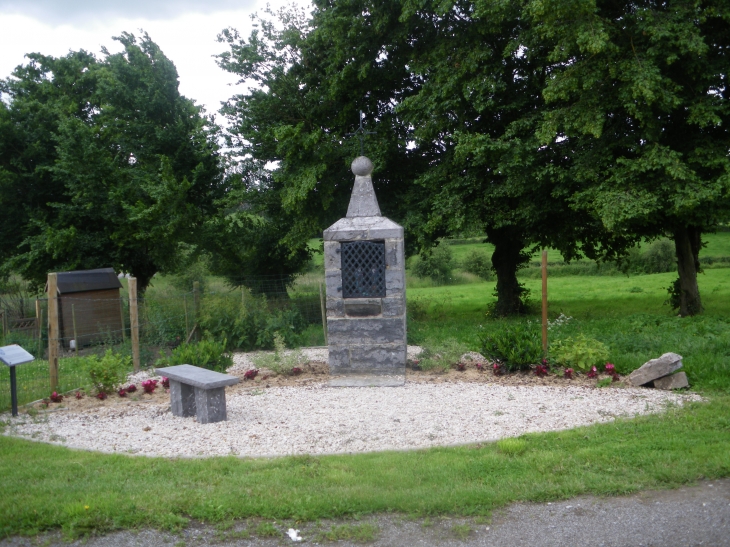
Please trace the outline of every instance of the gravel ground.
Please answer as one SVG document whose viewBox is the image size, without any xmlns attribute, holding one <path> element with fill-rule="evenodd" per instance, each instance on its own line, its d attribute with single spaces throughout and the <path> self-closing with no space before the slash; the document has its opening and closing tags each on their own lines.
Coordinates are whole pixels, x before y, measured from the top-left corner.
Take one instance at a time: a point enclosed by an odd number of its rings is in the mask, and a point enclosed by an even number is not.
<svg viewBox="0 0 730 547">
<path fill-rule="evenodd" d="M 231 455 L 251 457 L 402 450 L 490 441 L 531 432 L 567 429 L 589 424 L 662 411 L 669 405 L 700 399 L 696 394 L 681 394 L 637 388 L 603 388 L 536 386 L 510 386 L 488 383 L 450 382 L 435 384 L 411 382 L 400 388 L 330 388 L 321 380 L 304 385 L 248 389 L 229 389 L 227 400 L 228 421 L 211 424 L 198 424 L 194 417 L 183 418 L 172 416 L 166 398 L 75 410 L 60 411 L 32 416 L 25 413 L 14 419 L 7 414 L 0 417 L 9 423 L 5 434 L 82 449 L 153 456 L 201 457 Z M 230 371 L 240 373 L 251 366 L 247 356 L 238 354 Z M 326 349 L 308 350 L 310 359 L 326 359 Z M 145 372 L 134 377 L 138 382 Z"/>
</svg>

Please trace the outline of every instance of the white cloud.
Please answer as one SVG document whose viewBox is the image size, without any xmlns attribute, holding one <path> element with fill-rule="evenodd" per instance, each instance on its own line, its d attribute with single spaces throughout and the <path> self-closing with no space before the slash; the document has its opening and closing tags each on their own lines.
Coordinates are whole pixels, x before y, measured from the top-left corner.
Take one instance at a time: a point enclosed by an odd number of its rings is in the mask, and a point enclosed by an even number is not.
<svg viewBox="0 0 730 547">
<path fill-rule="evenodd" d="M 252 27 L 251 14 L 255 12 L 263 15 L 266 4 L 271 3 L 274 10 L 291 2 L 264 0 L 236 2 L 240 9 L 202 13 L 186 8 L 192 1 L 150 1 L 150 13 L 158 14 L 174 5 L 178 13 L 176 17 L 156 18 L 149 16 L 116 16 L 108 8 L 113 4 L 105 1 L 97 2 L 101 12 L 108 14 L 103 18 L 86 17 L 82 11 L 76 21 L 60 24 L 49 22 L 27 14 L 10 13 L 10 0 L 0 0 L 0 78 L 8 78 L 15 67 L 26 62 L 25 54 L 34 52 L 61 57 L 71 51 L 83 49 L 99 56 L 103 45 L 113 52 L 122 48 L 112 37 L 126 31 L 139 36 L 142 28 L 175 64 L 179 72 L 181 93 L 205 106 L 209 113 L 217 112 L 222 102 L 243 90 L 231 85 L 237 81 L 237 77 L 224 71 L 217 66 L 213 56 L 226 50 L 226 45 L 217 42 L 216 37 L 225 27 L 234 27 L 244 36 L 248 36 Z M 30 3 L 34 9 L 44 5 L 67 3 L 56 0 L 32 0 Z M 69 4 L 71 10 L 92 9 L 89 2 L 78 2 Z M 217 0 L 209 3 L 219 8 L 233 2 Z M 125 3 L 117 2 L 113 5 L 142 5 L 136 0 Z"/>
</svg>

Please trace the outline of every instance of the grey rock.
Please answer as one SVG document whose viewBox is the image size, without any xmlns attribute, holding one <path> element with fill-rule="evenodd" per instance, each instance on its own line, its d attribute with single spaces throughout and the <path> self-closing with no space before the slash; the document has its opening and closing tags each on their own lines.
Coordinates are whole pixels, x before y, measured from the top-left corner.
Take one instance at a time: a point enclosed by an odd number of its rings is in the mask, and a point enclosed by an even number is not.
<svg viewBox="0 0 730 547">
<path fill-rule="evenodd" d="M 405 315 L 405 300 L 400 296 L 396 296 L 394 297 L 386 297 L 382 299 L 382 315 L 385 317 L 399 317 Z"/>
<path fill-rule="evenodd" d="M 229 375 L 194 366 L 186 364 L 155 369 L 159 375 L 167 377 L 172 380 L 190 385 L 194 387 L 199 387 L 205 389 L 212 389 L 236 384 L 239 382 L 239 378 Z"/>
<path fill-rule="evenodd" d="M 644 385 L 654 380 L 671 374 L 682 367 L 682 356 L 672 352 L 664 354 L 658 358 L 650 360 L 629 375 L 628 380 L 632 385 L 637 386 Z"/>
<path fill-rule="evenodd" d="M 385 240 L 385 257 L 386 267 L 393 268 L 397 267 L 402 268 L 404 267 L 404 242 L 402 238 L 389 238 Z"/>
<path fill-rule="evenodd" d="M 342 281 L 341 270 L 330 270 L 325 272 L 325 281 L 327 298 L 342 298 Z"/>
<path fill-rule="evenodd" d="M 685 372 L 681 371 L 661 378 L 655 379 L 653 383 L 655 388 L 665 390 L 669 390 L 685 388 L 689 387 L 688 379 Z"/>
<path fill-rule="evenodd" d="M 204 424 L 225 421 L 227 417 L 226 408 L 225 387 L 213 389 L 204 389 L 196 388 L 195 393 L 196 415 L 198 423 Z"/>
<path fill-rule="evenodd" d="M 187 417 L 194 416 L 196 412 L 195 395 L 194 389 L 192 386 L 170 379 L 170 389 L 171 411 L 174 416 Z"/>
<path fill-rule="evenodd" d="M 341 243 L 336 241 L 324 241 L 324 262 L 325 270 L 341 269 Z"/>
<path fill-rule="evenodd" d="M 341 298 L 326 298 L 326 307 L 327 317 L 344 317 L 344 300 Z"/>
<path fill-rule="evenodd" d="M 330 344 L 344 346 L 367 344 L 383 344 L 401 342 L 405 345 L 405 326 L 402 318 L 332 318 L 328 323 L 328 340 Z"/>
</svg>

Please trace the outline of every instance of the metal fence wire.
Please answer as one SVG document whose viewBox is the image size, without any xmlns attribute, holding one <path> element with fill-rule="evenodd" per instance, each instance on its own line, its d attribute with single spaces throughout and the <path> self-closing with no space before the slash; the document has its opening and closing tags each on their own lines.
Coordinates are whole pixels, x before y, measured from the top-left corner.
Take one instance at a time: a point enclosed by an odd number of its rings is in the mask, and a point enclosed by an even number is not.
<svg viewBox="0 0 730 547">
<path fill-rule="evenodd" d="M 180 343 L 193 343 L 206 334 L 221 342 L 225 339 L 229 350 L 267 349 L 273 345 L 273 332 L 283 332 L 290 345 L 322 345 L 324 341 L 322 292 L 324 279 L 321 273 L 301 276 L 291 283 L 274 276 L 241 279 L 242 286 L 234 288 L 219 280 L 207 280 L 186 291 L 163 282 L 156 282 L 142 295 L 138 295 L 137 306 L 139 340 L 138 351 L 140 368 L 151 367 L 163 355 L 169 355 Z M 89 382 L 84 359 L 90 355 L 100 355 L 109 350 L 127 356 L 133 357 L 129 291 L 126 282 L 116 298 L 90 296 L 79 292 L 72 298 L 61 296 L 56 298 L 58 311 L 58 335 L 49 341 L 48 298 L 29 300 L 25 314 L 29 316 L 19 318 L 0 309 L 3 321 L 2 345 L 18 344 L 35 356 L 35 361 L 17 366 L 18 404 L 23 405 L 49 397 L 52 389 L 48 355 L 50 343 L 58 346 L 58 370 L 55 391 L 65 393 L 84 388 Z M 0 367 L 0 411 L 9 410 L 11 405 L 9 366 Z"/>
</svg>

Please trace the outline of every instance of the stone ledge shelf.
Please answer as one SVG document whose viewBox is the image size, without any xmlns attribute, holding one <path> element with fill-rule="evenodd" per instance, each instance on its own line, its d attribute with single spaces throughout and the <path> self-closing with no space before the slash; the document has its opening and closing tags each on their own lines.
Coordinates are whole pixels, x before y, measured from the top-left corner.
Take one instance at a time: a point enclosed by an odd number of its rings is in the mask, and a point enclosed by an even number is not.
<svg viewBox="0 0 730 547">
<path fill-rule="evenodd" d="M 157 373 L 168 378 L 170 382 L 171 411 L 173 415 L 183 417 L 196 416 L 198 423 L 212 423 L 227 420 L 225 393 L 225 387 L 240 382 L 237 377 L 186 364 L 155 369 Z"/>
</svg>

